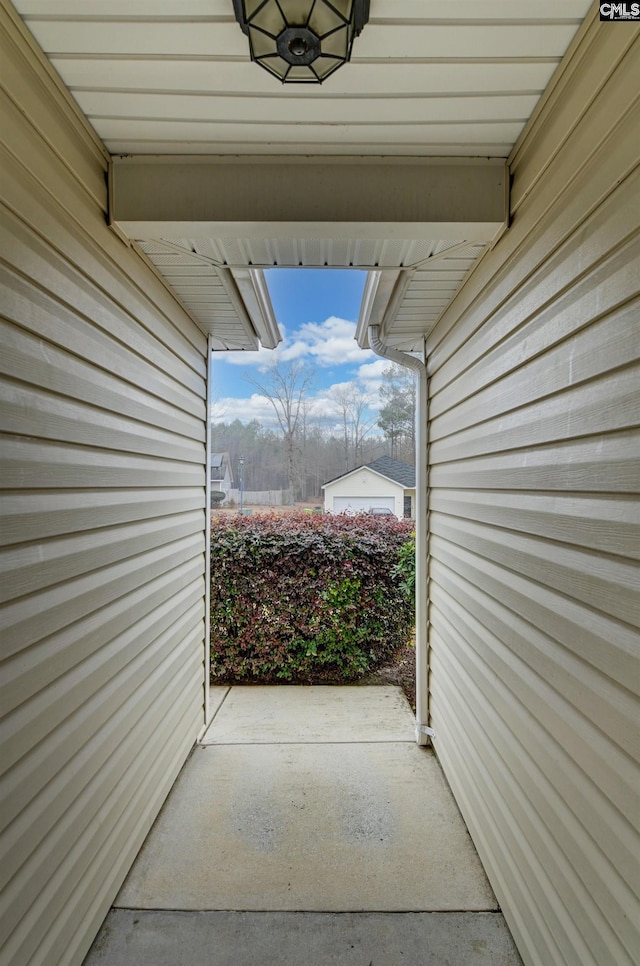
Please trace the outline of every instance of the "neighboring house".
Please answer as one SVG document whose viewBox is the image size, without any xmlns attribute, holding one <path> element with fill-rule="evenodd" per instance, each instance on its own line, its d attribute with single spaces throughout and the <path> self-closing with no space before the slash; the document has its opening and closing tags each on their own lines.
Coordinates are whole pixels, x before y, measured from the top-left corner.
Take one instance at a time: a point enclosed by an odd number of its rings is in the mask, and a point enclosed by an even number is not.
<svg viewBox="0 0 640 966">
<path fill-rule="evenodd" d="M 220 490 L 224 492 L 228 495 L 233 486 L 233 477 L 230 458 L 227 451 L 222 453 L 212 453 L 210 463 L 210 477 L 212 490 Z"/>
<path fill-rule="evenodd" d="M 415 498 L 415 468 L 407 463 L 384 456 L 356 468 L 322 485 L 325 497 L 324 504 L 325 512 L 340 513 L 367 512 L 378 509 L 389 509 L 399 518 L 414 516 Z"/>
</svg>

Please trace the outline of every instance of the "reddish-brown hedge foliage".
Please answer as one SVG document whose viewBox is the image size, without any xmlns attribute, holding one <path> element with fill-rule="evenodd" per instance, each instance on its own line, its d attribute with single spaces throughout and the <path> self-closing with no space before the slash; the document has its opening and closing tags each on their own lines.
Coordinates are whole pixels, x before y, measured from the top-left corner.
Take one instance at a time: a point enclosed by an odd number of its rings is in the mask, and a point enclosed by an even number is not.
<svg viewBox="0 0 640 966">
<path fill-rule="evenodd" d="M 413 605 L 398 567 L 402 548 L 411 538 L 413 523 L 392 517 L 262 514 L 253 516 L 227 516 L 217 519 L 212 527 L 211 568 L 211 671 L 214 680 L 328 680 L 334 678 L 354 679 L 381 663 L 409 640 L 414 620 Z"/>
</svg>

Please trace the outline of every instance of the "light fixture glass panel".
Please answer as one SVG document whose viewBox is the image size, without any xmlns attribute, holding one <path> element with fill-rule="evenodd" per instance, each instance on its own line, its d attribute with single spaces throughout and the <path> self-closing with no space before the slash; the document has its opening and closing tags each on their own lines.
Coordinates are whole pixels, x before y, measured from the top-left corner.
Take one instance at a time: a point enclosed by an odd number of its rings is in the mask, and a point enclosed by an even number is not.
<svg viewBox="0 0 640 966">
<path fill-rule="evenodd" d="M 320 3 L 316 3 L 313 9 L 309 22 L 309 27 L 320 37 L 344 25 L 344 20 L 333 10 L 324 4 Z"/>
<path fill-rule="evenodd" d="M 325 3 L 335 8 L 346 20 L 350 19 L 353 5 L 353 0 L 322 0 L 323 6 Z"/>
<path fill-rule="evenodd" d="M 287 76 L 287 81 L 304 82 L 313 82 L 317 83 L 316 77 L 308 66 L 292 66 Z"/>
<path fill-rule="evenodd" d="M 244 10 L 245 20 L 249 20 L 253 16 L 256 11 L 264 2 L 264 0 L 243 0 L 243 6 Z"/>
<path fill-rule="evenodd" d="M 257 61 L 259 64 L 272 73 L 281 80 L 283 80 L 290 69 L 290 65 L 282 58 L 276 55 L 262 58 Z"/>
<path fill-rule="evenodd" d="M 314 62 L 313 67 L 317 74 L 320 81 L 324 80 L 328 76 L 340 67 L 344 62 L 342 58 L 326 57 L 321 56 Z"/>
<path fill-rule="evenodd" d="M 267 34 L 250 26 L 249 29 L 249 37 L 252 55 L 256 59 L 267 55 L 276 53 L 276 49 L 275 40 Z"/>
<path fill-rule="evenodd" d="M 313 5 L 313 0 L 279 0 L 279 4 L 281 8 L 288 25 L 293 26 L 306 26 L 309 16 L 309 12 Z"/>
<path fill-rule="evenodd" d="M 322 54 L 340 57 L 344 60 L 347 59 L 349 51 L 349 31 L 346 25 L 343 28 L 334 32 L 327 37 L 323 38 L 321 46 Z"/>
<path fill-rule="evenodd" d="M 258 27 L 276 36 L 282 32 L 286 25 L 279 8 L 278 4 L 273 0 L 269 0 L 252 18 L 249 25 L 251 27 Z"/>
</svg>

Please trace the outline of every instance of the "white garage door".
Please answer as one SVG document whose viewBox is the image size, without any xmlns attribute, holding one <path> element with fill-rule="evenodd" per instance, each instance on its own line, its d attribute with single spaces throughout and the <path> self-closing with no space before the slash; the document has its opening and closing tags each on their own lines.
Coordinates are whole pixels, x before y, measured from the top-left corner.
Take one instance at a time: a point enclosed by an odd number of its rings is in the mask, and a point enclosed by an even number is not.
<svg viewBox="0 0 640 966">
<path fill-rule="evenodd" d="M 381 497 L 372 496 L 364 498 L 362 497 L 339 497 L 335 496 L 333 500 L 333 513 L 352 512 L 367 512 L 373 507 L 380 507 L 387 508 L 395 513 L 395 499 L 389 496 Z"/>
</svg>

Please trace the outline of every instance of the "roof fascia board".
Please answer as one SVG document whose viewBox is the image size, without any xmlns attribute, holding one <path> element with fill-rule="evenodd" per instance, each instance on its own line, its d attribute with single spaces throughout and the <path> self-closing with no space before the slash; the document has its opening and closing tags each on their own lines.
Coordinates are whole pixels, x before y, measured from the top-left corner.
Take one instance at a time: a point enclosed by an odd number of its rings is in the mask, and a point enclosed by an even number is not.
<svg viewBox="0 0 640 966">
<path fill-rule="evenodd" d="M 492 242 L 504 226 L 504 221 L 478 222 L 339 222 L 201 222 L 187 221 L 116 219 L 112 218 L 110 225 L 125 238 L 142 241 L 181 237 L 193 239 L 230 238 L 249 238 L 257 240 L 301 238 L 315 240 L 332 240 L 336 238 L 346 238 L 365 241 L 373 239 L 400 238 L 407 241 L 458 241 L 462 236 L 467 244 Z M 339 268 L 342 266 L 329 266 L 323 262 L 315 265 L 305 263 L 304 267 Z M 252 264 L 254 268 L 274 268 L 273 263 Z M 341 267 L 346 269 L 356 267 L 364 270 L 379 267 L 359 265 Z M 247 266 L 243 264 L 230 263 L 226 266 L 233 269 Z M 298 264 L 278 267 L 303 267 Z"/>
<path fill-rule="evenodd" d="M 372 270 L 367 273 L 355 336 L 356 340 L 361 348 L 368 348 L 368 329 L 370 325 L 381 325 L 385 315 L 402 269 L 395 270 Z"/>
<path fill-rule="evenodd" d="M 238 289 L 234 278 L 230 270 L 216 266 L 215 270 L 226 293 L 247 336 L 253 344 L 253 349 L 258 349 L 258 333 L 254 327 L 253 322 Z"/>
<path fill-rule="evenodd" d="M 385 475 L 376 470 L 366 465 L 363 465 L 345 473 L 321 485 L 321 489 L 346 478 L 356 473 L 366 470 L 379 477 L 405 490 L 410 490 L 415 489 L 415 486 L 406 486 L 401 482 Z"/>
<path fill-rule="evenodd" d="M 264 274 L 260 269 L 234 268 L 231 272 L 243 302 L 246 311 L 250 317 L 259 336 L 262 346 L 273 350 L 283 339 L 277 323 Z"/>
<path fill-rule="evenodd" d="M 140 156 L 113 159 L 110 205 L 110 220 L 132 238 L 193 237 L 250 233 L 254 237 L 292 237 L 303 231 L 306 237 L 332 237 L 347 229 L 352 237 L 386 237 L 399 229 L 406 238 L 489 240 L 506 220 L 505 189 L 508 173 L 503 159 L 368 159 L 293 158 L 260 160 L 253 158 L 151 158 Z"/>
</svg>

